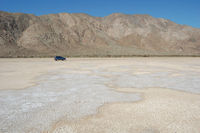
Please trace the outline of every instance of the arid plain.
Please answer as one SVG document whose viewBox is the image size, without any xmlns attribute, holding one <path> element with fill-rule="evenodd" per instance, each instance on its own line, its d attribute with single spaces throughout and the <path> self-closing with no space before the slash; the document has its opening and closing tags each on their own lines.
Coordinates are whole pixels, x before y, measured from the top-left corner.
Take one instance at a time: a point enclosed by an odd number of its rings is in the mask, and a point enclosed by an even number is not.
<svg viewBox="0 0 200 133">
<path fill-rule="evenodd" d="M 38 58 L 10 59 L 4 58 L 0 59 L 0 133 L 200 133 L 200 57 L 150 57 L 144 58 L 140 57 L 134 58 L 71 58 L 66 61 L 57 62 L 49 58 Z"/>
</svg>

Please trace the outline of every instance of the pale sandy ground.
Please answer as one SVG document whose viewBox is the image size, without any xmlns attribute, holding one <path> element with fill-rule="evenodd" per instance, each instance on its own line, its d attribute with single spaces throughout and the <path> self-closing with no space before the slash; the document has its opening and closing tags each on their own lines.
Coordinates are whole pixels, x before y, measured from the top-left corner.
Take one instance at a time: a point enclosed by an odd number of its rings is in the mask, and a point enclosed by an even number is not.
<svg viewBox="0 0 200 133">
<path fill-rule="evenodd" d="M 0 133 L 93 133 L 200 133 L 200 58 L 107 58 L 83 58 L 74 58 L 64 62 L 55 62 L 51 59 L 0 59 Z"/>
</svg>

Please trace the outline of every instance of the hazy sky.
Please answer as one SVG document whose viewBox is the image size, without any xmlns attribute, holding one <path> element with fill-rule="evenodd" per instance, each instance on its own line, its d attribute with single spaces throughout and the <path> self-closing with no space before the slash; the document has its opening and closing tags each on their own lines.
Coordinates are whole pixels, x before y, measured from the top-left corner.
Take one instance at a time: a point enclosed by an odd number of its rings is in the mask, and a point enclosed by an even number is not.
<svg viewBox="0 0 200 133">
<path fill-rule="evenodd" d="M 169 19 L 179 24 L 184 24 L 199 28 L 200 28 L 200 0 L 0 0 L 0 10 L 4 11 L 13 12 L 32 13 L 30 14 L 40 15 L 65 12 L 72 13 L 85 13 L 89 14 L 93 16 L 106 16 L 112 13 L 138 14 L 148 14 L 154 17 L 160 17 L 164 18 Z"/>
</svg>

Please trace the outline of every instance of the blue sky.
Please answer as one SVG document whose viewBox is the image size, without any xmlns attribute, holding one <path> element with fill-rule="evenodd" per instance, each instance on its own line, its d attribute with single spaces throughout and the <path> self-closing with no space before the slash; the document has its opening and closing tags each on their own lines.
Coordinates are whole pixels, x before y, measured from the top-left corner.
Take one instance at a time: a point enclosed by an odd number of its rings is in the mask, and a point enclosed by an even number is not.
<svg viewBox="0 0 200 133">
<path fill-rule="evenodd" d="M 162 18 L 169 19 L 179 24 L 184 24 L 199 28 L 200 28 L 200 0 L 0 0 L 0 10 L 4 11 L 13 12 L 32 13 L 30 14 L 40 15 L 65 12 L 72 13 L 86 13 L 93 16 L 106 16 L 113 13 L 137 14 L 148 14 L 154 17 L 158 18 Z"/>
</svg>

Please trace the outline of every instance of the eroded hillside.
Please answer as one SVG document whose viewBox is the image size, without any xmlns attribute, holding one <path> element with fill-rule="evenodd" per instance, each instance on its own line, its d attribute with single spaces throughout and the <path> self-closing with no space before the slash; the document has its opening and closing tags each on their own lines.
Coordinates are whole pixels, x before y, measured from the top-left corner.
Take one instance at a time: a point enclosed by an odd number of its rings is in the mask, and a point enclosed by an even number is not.
<svg viewBox="0 0 200 133">
<path fill-rule="evenodd" d="M 0 57 L 17 57 L 21 56 L 28 57 L 61 55 L 68 56 L 121 56 L 144 55 L 200 55 L 200 29 L 196 29 L 188 26 L 179 25 L 171 21 L 160 18 L 154 18 L 148 15 L 128 15 L 116 13 L 105 17 L 93 17 L 86 14 L 72 14 L 66 13 L 52 14 L 40 16 L 36 16 L 31 14 L 14 13 L 0 12 Z"/>
</svg>

